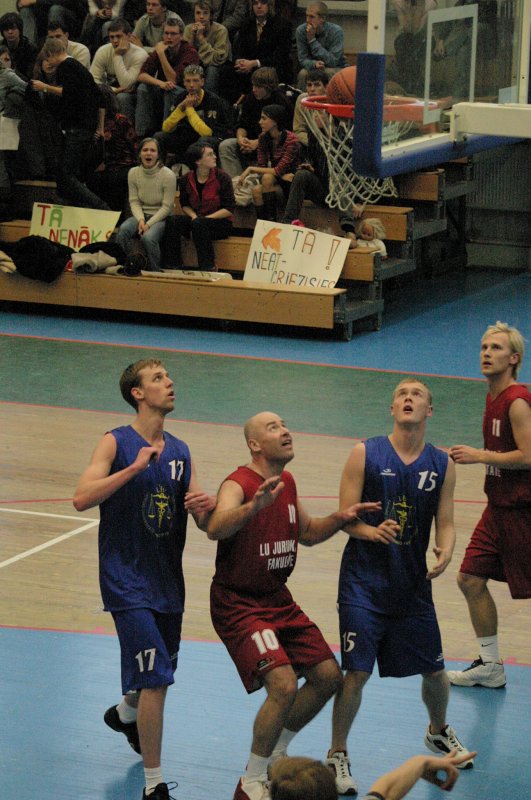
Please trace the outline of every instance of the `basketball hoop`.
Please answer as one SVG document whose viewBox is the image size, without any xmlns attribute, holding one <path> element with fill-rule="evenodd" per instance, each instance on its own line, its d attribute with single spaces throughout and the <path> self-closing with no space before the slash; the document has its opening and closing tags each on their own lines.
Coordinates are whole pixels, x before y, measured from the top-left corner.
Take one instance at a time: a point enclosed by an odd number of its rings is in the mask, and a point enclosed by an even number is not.
<svg viewBox="0 0 531 800">
<path fill-rule="evenodd" d="M 383 197 L 397 197 L 397 192 L 392 178 L 378 179 L 363 177 L 355 173 L 352 168 L 352 146 L 354 115 L 354 106 L 334 104 L 326 101 L 326 96 L 304 97 L 300 103 L 311 131 L 318 141 L 327 159 L 329 174 L 329 192 L 326 198 L 327 206 L 349 212 L 355 202 L 365 204 L 374 203 Z M 414 126 L 422 121 L 424 102 L 415 98 L 386 96 L 384 107 L 384 120 L 382 136 L 382 144 L 394 144 Z"/>
</svg>

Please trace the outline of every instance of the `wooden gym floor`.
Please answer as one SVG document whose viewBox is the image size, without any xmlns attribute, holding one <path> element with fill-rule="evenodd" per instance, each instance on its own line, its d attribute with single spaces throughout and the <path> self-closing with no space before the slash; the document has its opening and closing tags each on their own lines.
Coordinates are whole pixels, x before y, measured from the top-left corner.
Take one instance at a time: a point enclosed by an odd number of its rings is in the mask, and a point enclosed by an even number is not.
<svg viewBox="0 0 531 800">
<path fill-rule="evenodd" d="M 0 469 L 0 632 L 4 668 L 0 694 L 0 796 L 22 800 L 69 798 L 140 800 L 143 786 L 141 764 L 120 738 L 104 727 L 101 713 L 120 697 L 118 648 L 110 616 L 101 612 L 96 559 L 97 509 L 78 515 L 71 505 L 72 492 L 99 436 L 131 418 L 116 385 L 123 366 L 145 355 L 140 327 L 98 322 L 96 344 L 91 321 L 5 313 L 0 324 L 0 427 L 4 454 Z M 320 342 L 270 337 L 270 349 L 279 361 L 255 356 L 258 340 L 244 333 L 249 346 L 229 356 L 217 355 L 212 330 L 172 330 L 188 346 L 170 350 L 166 329 L 144 328 L 149 352 L 163 357 L 176 384 L 177 404 L 167 429 L 189 442 L 203 487 L 213 493 L 227 472 L 247 458 L 241 428 L 245 418 L 265 407 L 283 414 L 294 435 L 296 457 L 292 466 L 304 504 L 315 515 L 335 508 L 340 473 L 352 445 L 361 438 L 388 432 L 390 393 L 404 371 L 403 361 L 387 346 L 389 372 L 340 364 L 352 342 L 327 347 L 329 366 L 324 365 Z M 247 697 L 210 624 L 207 601 L 216 547 L 191 522 L 185 558 L 188 591 L 183 644 L 175 684 L 168 696 L 164 758 L 164 778 L 180 782 L 173 794 L 180 800 L 229 800 L 246 760 L 253 718 L 262 694 Z M 452 689 L 449 719 L 467 745 L 480 751 L 475 769 L 462 775 L 454 795 L 469 800 L 523 800 L 529 796 L 529 764 L 531 673 L 531 604 L 511 600 L 505 585 L 492 586 L 500 617 L 500 640 L 509 678 L 506 690 Z M 395 346 L 416 334 L 415 352 L 407 351 L 434 391 L 434 414 L 428 438 L 444 448 L 460 441 L 479 445 L 485 388 L 474 371 L 459 369 L 479 347 L 477 331 L 499 316 L 525 328 L 524 294 L 521 306 L 511 315 L 493 304 L 469 310 L 466 325 L 460 316 L 426 330 L 426 308 L 420 308 L 408 324 L 395 315 Z M 362 709 L 350 736 L 354 771 L 363 792 L 375 776 L 422 749 L 426 721 L 417 679 L 380 680 L 376 674 L 368 684 Z M 447 659 L 467 662 L 477 655 L 465 603 L 455 585 L 455 575 L 471 531 L 484 506 L 481 468 L 459 467 L 455 503 L 457 545 L 453 563 L 433 586 Z M 337 648 L 335 600 L 338 565 L 345 538 L 341 533 L 329 542 L 301 553 L 290 584 L 295 597 Z M 323 757 L 329 744 L 329 707 L 294 742 L 290 752 Z M 455 371 L 438 367 L 438 355 L 451 344 L 445 331 L 454 325 Z M 420 785 L 410 794 L 416 800 L 436 798 L 436 790 Z M 385 354 L 372 353 L 367 356 L 377 363 Z"/>
</svg>

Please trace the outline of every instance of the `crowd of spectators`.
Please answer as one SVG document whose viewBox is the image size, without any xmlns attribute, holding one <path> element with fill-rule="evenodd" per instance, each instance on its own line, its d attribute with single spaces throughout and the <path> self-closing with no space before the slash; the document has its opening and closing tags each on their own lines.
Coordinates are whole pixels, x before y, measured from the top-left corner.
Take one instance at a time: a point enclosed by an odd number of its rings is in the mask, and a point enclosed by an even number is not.
<svg viewBox="0 0 531 800">
<path fill-rule="evenodd" d="M 298 25 L 296 0 L 48 0 L 17 0 L 17 10 L 0 16 L 0 115 L 12 134 L 0 154 L 0 216 L 9 215 L 13 179 L 56 180 L 59 200 L 66 204 L 121 211 L 121 221 L 145 219 L 140 195 L 134 197 L 136 213 L 131 204 L 131 170 L 137 177 L 147 169 L 138 146 L 147 137 L 156 144 L 158 167 L 172 168 L 177 177 L 197 165 L 186 151 L 194 143 L 211 148 L 216 160 L 216 174 L 222 172 L 236 188 L 253 175 L 252 201 L 259 217 L 276 218 L 277 197 L 286 201 L 308 144 L 308 135 L 298 113 L 300 131 L 293 132 L 293 113 L 298 90 L 290 84 L 303 80 L 315 66 L 329 73 L 345 65 L 341 28 L 326 21 L 327 6 L 319 1 L 306 7 L 306 22 Z M 161 234 L 149 248 L 151 267 L 155 269 Z M 217 229 L 227 229 L 228 213 Z M 203 161 L 198 172 L 205 176 Z M 324 55 L 327 46 L 334 55 Z M 210 253 L 203 261 L 212 262 Z"/>
</svg>

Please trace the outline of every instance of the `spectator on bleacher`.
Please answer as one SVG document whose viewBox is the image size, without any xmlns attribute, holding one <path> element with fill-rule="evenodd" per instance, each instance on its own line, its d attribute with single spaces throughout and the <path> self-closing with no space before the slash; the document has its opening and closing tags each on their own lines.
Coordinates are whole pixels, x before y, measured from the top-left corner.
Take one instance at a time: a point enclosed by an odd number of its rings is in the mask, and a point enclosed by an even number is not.
<svg viewBox="0 0 531 800">
<path fill-rule="evenodd" d="M 67 55 L 79 61 L 86 69 L 90 69 L 90 53 L 88 48 L 83 44 L 79 42 L 70 41 L 68 29 L 63 27 L 64 23 L 54 20 L 50 20 L 48 24 L 47 38 L 61 38 L 65 41 L 67 49 Z"/>
<path fill-rule="evenodd" d="M 146 12 L 146 0 L 124 0 L 122 14 L 120 15 L 128 21 L 133 29 L 137 22 Z M 190 20 L 190 6 L 188 0 L 168 0 L 167 7 L 169 12 L 182 18 L 185 23 Z"/>
<path fill-rule="evenodd" d="M 136 89 L 139 73 L 148 55 L 144 49 L 130 42 L 131 28 L 126 20 L 118 18 L 110 24 L 108 31 L 109 44 L 102 45 L 97 51 L 92 62 L 90 70 L 97 84 L 105 83 L 111 86 L 116 95 L 120 109 L 130 120 L 134 124 L 135 117 Z"/>
<path fill-rule="evenodd" d="M 206 90 L 219 94 L 219 88 L 221 72 L 220 68 L 231 58 L 231 47 L 227 29 L 223 24 L 212 21 L 212 6 L 210 0 L 195 0 L 193 5 L 194 11 L 194 22 L 185 27 L 183 38 L 187 41 L 198 51 L 200 62 L 204 70 Z"/>
<path fill-rule="evenodd" d="M 37 80 L 32 80 L 32 88 L 37 91 L 56 95 L 60 100 L 56 107 L 56 113 L 63 132 L 62 147 L 57 170 L 57 189 L 62 201 L 75 206 L 108 210 L 108 205 L 85 186 L 87 160 L 97 127 L 100 96 L 92 75 L 78 61 L 67 56 L 66 45 L 64 39 L 47 39 L 42 49 L 43 56 L 55 70 L 56 85 Z"/>
<path fill-rule="evenodd" d="M 243 100 L 238 107 L 239 114 L 236 124 L 236 137 L 225 139 L 219 146 L 220 165 L 232 177 L 240 176 L 246 167 L 256 162 L 259 136 L 261 132 L 259 122 L 262 110 L 266 105 L 275 104 L 284 106 L 288 115 L 290 126 L 293 111 L 290 102 L 284 93 L 279 90 L 278 78 L 275 69 L 268 67 L 261 67 L 252 74 L 252 90 L 244 96 Z"/>
<path fill-rule="evenodd" d="M 249 8 L 248 0 L 211 0 L 213 11 L 213 19 L 217 22 L 222 24 L 227 28 L 231 42 L 233 41 L 235 36 L 248 16 Z"/>
<path fill-rule="evenodd" d="M 162 131 L 156 134 L 156 138 L 160 141 L 164 150 L 175 154 L 178 162 L 182 162 L 184 154 L 188 147 L 195 142 L 209 145 L 217 152 L 221 140 L 227 136 L 230 124 L 226 102 L 217 95 L 204 89 L 203 71 L 201 65 L 188 65 L 184 71 L 184 89 L 175 98 L 175 107 L 169 116 L 163 122 Z"/>
<path fill-rule="evenodd" d="M 49 92 L 45 93 L 32 91 L 26 94 L 19 127 L 20 141 L 17 157 L 16 172 L 18 179 L 42 180 L 56 180 L 58 162 L 62 148 L 62 134 L 57 110 L 62 98 Z M 32 78 L 50 85 L 57 85 L 56 69 L 40 52 L 34 65 Z"/>
<path fill-rule="evenodd" d="M 301 143 L 301 155 L 305 155 L 309 139 L 310 129 L 301 103 L 304 98 L 324 96 L 329 79 L 328 74 L 324 68 L 314 68 L 307 71 L 306 80 L 306 90 L 299 95 L 296 100 L 293 118 L 293 131 Z"/>
<path fill-rule="evenodd" d="M 99 85 L 101 100 L 99 122 L 96 135 L 94 168 L 87 180 L 87 186 L 105 201 L 111 209 L 123 212 L 128 193 L 128 172 L 137 163 L 138 139 L 135 129 L 127 117 L 119 112 L 116 97 L 109 86 Z"/>
<path fill-rule="evenodd" d="M 175 96 L 175 90 L 183 86 L 184 70 L 188 65 L 199 65 L 199 56 L 195 48 L 183 39 L 184 23 L 178 16 L 168 17 L 165 24 L 162 41 L 158 43 L 143 65 L 138 77 L 137 102 L 135 117 L 135 126 L 140 139 L 161 130 L 163 119 L 169 116 Z"/>
<path fill-rule="evenodd" d="M 181 23 L 184 31 L 184 23 L 182 19 L 168 10 L 168 0 L 147 0 L 146 5 L 146 13 L 139 18 L 136 23 L 131 38 L 131 42 L 136 45 L 144 48 L 150 54 L 157 44 L 162 41 L 164 28 L 166 21 L 172 16 L 176 16 Z"/>
<path fill-rule="evenodd" d="M 38 52 L 37 48 L 28 39 L 23 33 L 23 21 L 21 15 L 15 12 L 8 12 L 0 17 L 0 33 L 2 36 L 2 43 L 8 47 L 11 58 L 12 68 L 22 77 L 28 80 L 31 78 L 33 68 Z"/>
<path fill-rule="evenodd" d="M 232 181 L 229 175 L 216 167 L 217 159 L 214 150 L 207 144 L 198 142 L 190 146 L 185 153 L 185 163 L 190 169 L 179 181 L 179 199 L 183 214 L 168 217 L 164 238 L 163 253 L 167 254 L 164 261 L 166 267 L 182 269 L 181 236 L 191 237 L 196 249 L 199 269 L 209 271 L 216 269 L 213 241 L 229 238 L 232 228 L 232 217 L 235 205 Z"/>
<path fill-rule="evenodd" d="M 234 65 L 227 72 L 227 82 L 223 87 L 224 96 L 232 102 L 249 91 L 252 85 L 251 78 L 254 71 L 261 67 L 266 66 L 275 68 L 280 83 L 290 83 L 292 79 L 291 48 L 291 26 L 275 14 L 275 0 L 250 0 L 251 14 L 243 24 L 233 44 Z"/>
<path fill-rule="evenodd" d="M 160 271 L 161 267 L 160 243 L 163 236 L 167 218 L 173 212 L 176 190 L 176 176 L 171 170 L 163 165 L 163 159 L 158 142 L 152 138 L 146 138 L 140 144 L 138 158 L 139 164 L 131 169 L 128 174 L 129 204 L 133 215 L 122 223 L 115 238 L 128 257 L 133 252 L 133 239 L 140 239 L 148 259 L 150 271 Z"/>
<path fill-rule="evenodd" d="M 18 76 L 12 68 L 6 65 L 3 58 L 0 62 L 0 118 L 4 116 L 13 120 L 19 119 L 27 84 L 22 78 Z M 6 143 L 3 139 L 0 145 L 0 219 L 12 218 L 10 211 L 11 189 L 10 164 L 16 151 L 15 142 L 10 143 L 10 150 L 6 149 Z M 12 130 L 16 138 L 17 132 Z"/>
<path fill-rule="evenodd" d="M 286 224 L 301 224 L 300 215 L 304 201 L 308 200 L 319 206 L 324 206 L 329 190 L 329 173 L 326 155 L 306 122 L 300 103 L 303 97 L 315 97 L 325 94 L 329 78 L 325 70 L 321 69 L 308 70 L 306 87 L 307 91 L 297 99 L 293 128 L 302 146 L 302 156 L 296 171 L 291 175 L 287 175 L 285 179 L 290 181 L 289 191 L 282 221 Z M 350 239 L 349 248 L 357 247 L 354 218 L 361 215 L 363 208 L 354 204 L 351 212 L 339 212 L 339 221 L 346 238 Z"/>
<path fill-rule="evenodd" d="M 329 22 L 327 18 L 328 8 L 324 2 L 312 2 L 306 8 L 306 22 L 297 27 L 295 34 L 298 60 L 300 68 L 297 79 L 298 88 L 304 91 L 306 84 L 306 74 L 309 69 L 316 68 L 324 68 L 330 76 L 348 65 L 344 50 L 344 41 L 343 30 L 339 25 Z"/>
<path fill-rule="evenodd" d="M 284 178 L 288 174 L 293 174 L 297 168 L 299 161 L 300 144 L 295 134 L 287 129 L 287 116 L 284 106 L 272 104 L 264 106 L 260 118 L 260 126 L 262 131 L 259 137 L 257 153 L 257 164 L 247 167 L 238 180 L 241 186 L 249 175 L 256 174 L 260 176 L 260 183 L 252 189 L 253 201 L 258 218 L 269 220 L 275 220 L 277 207 L 277 187 L 281 188 L 285 197 L 289 194 L 290 183 Z"/>
<path fill-rule="evenodd" d="M 88 13 L 84 21 L 83 27 L 80 36 L 81 42 L 87 46 L 92 57 L 98 48 L 108 41 L 108 28 L 112 20 L 122 16 L 122 9 L 124 4 L 124 0 L 88 0 Z"/>
<path fill-rule="evenodd" d="M 4 43 L 0 47 L 0 61 L 4 68 L 8 69 L 12 69 L 13 67 L 12 61 L 9 49 Z"/>
<path fill-rule="evenodd" d="M 48 24 L 52 19 L 59 22 L 69 30 L 73 37 L 77 39 L 81 32 L 88 10 L 88 0 L 17 0 L 17 7 L 23 20 L 24 33 L 36 47 L 45 36 Z"/>
</svg>

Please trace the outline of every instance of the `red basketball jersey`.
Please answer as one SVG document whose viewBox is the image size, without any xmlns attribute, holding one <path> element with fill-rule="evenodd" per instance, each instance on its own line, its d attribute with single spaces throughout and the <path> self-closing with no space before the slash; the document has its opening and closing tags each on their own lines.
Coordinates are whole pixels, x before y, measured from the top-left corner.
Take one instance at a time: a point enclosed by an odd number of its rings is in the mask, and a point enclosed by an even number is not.
<svg viewBox="0 0 531 800">
<path fill-rule="evenodd" d="M 511 405 L 516 399 L 521 398 L 531 404 L 531 395 L 526 386 L 518 384 L 509 385 L 494 401 L 488 393 L 483 423 L 483 433 L 485 449 L 497 452 L 508 452 L 517 449 L 513 434 L 509 416 L 509 412 Z M 531 472 L 527 470 L 501 469 L 497 467 L 487 465 L 484 489 L 490 502 L 497 506 L 507 506 L 519 507 L 531 505 Z"/>
<path fill-rule="evenodd" d="M 218 541 L 214 582 L 238 592 L 256 596 L 274 593 L 284 586 L 295 565 L 297 553 L 299 524 L 297 508 L 297 492 L 293 476 L 284 470 L 280 476 L 286 487 L 272 505 L 258 512 L 246 525 L 230 538 Z M 240 467 L 225 480 L 235 481 L 242 487 L 244 494 L 244 503 L 250 501 L 265 479 L 248 467 Z"/>
</svg>

